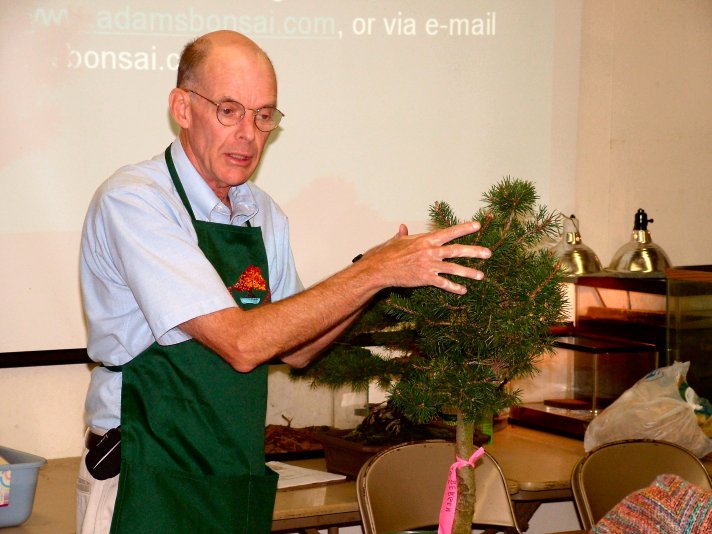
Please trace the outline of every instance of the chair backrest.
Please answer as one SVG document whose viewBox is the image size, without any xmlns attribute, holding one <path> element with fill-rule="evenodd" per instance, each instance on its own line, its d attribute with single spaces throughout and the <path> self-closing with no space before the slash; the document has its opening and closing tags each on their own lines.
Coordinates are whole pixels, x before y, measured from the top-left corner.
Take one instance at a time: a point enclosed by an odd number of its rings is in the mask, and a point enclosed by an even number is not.
<svg viewBox="0 0 712 534">
<path fill-rule="evenodd" d="M 379 534 L 437 525 L 449 469 L 455 458 L 454 444 L 446 441 L 424 441 L 397 445 L 381 452 L 369 459 L 362 467 L 357 478 L 357 495 L 365 534 Z M 520 532 L 516 522 L 506 480 L 499 466 L 491 456 L 486 453 L 477 461 L 475 473 L 476 489 L 476 505 L 473 520 L 476 524 L 507 527 Z"/>
<path fill-rule="evenodd" d="M 675 474 L 694 484 L 706 489 L 712 488 L 712 480 L 704 465 L 693 453 L 678 445 L 668 442 L 645 439 L 616 441 L 597 447 L 581 458 L 572 470 L 571 485 L 577 511 L 583 528 L 588 530 L 621 500 L 634 491 L 647 487 L 661 474 Z"/>
</svg>

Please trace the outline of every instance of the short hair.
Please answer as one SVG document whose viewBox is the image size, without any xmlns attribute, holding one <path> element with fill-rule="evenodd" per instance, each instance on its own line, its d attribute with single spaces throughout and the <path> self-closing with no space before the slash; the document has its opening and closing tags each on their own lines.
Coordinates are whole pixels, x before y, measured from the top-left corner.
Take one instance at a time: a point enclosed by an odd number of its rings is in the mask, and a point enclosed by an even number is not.
<svg viewBox="0 0 712 534">
<path fill-rule="evenodd" d="M 176 87 L 181 88 L 194 81 L 195 75 L 198 68 L 208 55 L 211 47 L 211 41 L 203 37 L 199 37 L 185 45 L 181 54 L 177 74 L 177 78 Z"/>
<path fill-rule="evenodd" d="M 207 58 L 214 45 L 211 33 L 197 38 L 186 45 L 181 54 L 177 74 L 176 87 L 183 88 L 196 82 L 197 75 L 197 71 Z M 276 83 L 276 75 L 273 63 L 269 57 L 256 43 L 241 35 L 245 43 L 249 43 L 251 48 L 257 56 L 265 61 L 273 76 Z"/>
</svg>

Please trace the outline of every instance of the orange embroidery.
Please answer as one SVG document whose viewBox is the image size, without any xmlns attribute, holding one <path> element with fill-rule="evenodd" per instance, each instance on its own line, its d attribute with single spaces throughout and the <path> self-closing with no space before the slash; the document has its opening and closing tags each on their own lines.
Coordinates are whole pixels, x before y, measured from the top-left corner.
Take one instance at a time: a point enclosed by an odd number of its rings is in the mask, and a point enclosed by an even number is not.
<svg viewBox="0 0 712 534">
<path fill-rule="evenodd" d="M 247 292 L 247 298 L 251 299 L 255 299 L 254 290 L 268 291 L 267 283 L 259 267 L 252 265 L 243 272 L 236 283 L 228 287 L 228 289 L 243 292 Z M 263 302 L 268 302 L 272 293 L 269 290 Z"/>
</svg>

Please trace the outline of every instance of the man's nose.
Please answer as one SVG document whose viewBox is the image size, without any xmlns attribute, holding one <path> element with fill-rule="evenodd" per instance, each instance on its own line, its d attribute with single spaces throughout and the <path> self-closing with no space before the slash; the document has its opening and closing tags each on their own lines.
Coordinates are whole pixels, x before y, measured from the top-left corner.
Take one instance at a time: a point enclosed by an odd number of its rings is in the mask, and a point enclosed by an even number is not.
<svg viewBox="0 0 712 534">
<path fill-rule="evenodd" d="M 254 139 L 257 131 L 257 128 L 255 122 L 255 111 L 247 109 L 242 119 L 237 124 L 235 133 L 236 137 L 248 140 Z"/>
</svg>

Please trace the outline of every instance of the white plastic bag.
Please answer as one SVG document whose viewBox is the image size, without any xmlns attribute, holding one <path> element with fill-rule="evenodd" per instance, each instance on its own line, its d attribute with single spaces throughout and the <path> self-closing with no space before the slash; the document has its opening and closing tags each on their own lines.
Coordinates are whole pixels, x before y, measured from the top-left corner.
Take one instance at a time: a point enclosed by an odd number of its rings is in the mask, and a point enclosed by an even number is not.
<svg viewBox="0 0 712 534">
<path fill-rule="evenodd" d="M 708 438 L 700 428 L 694 411 L 696 407 L 682 398 L 678 388 L 685 380 L 691 362 L 675 362 L 671 366 L 659 368 L 642 378 L 591 421 L 584 436 L 584 447 L 587 452 L 600 445 L 613 441 L 625 439 L 653 439 L 671 442 L 683 446 L 699 457 L 703 457 L 712 451 L 712 439 Z"/>
</svg>

